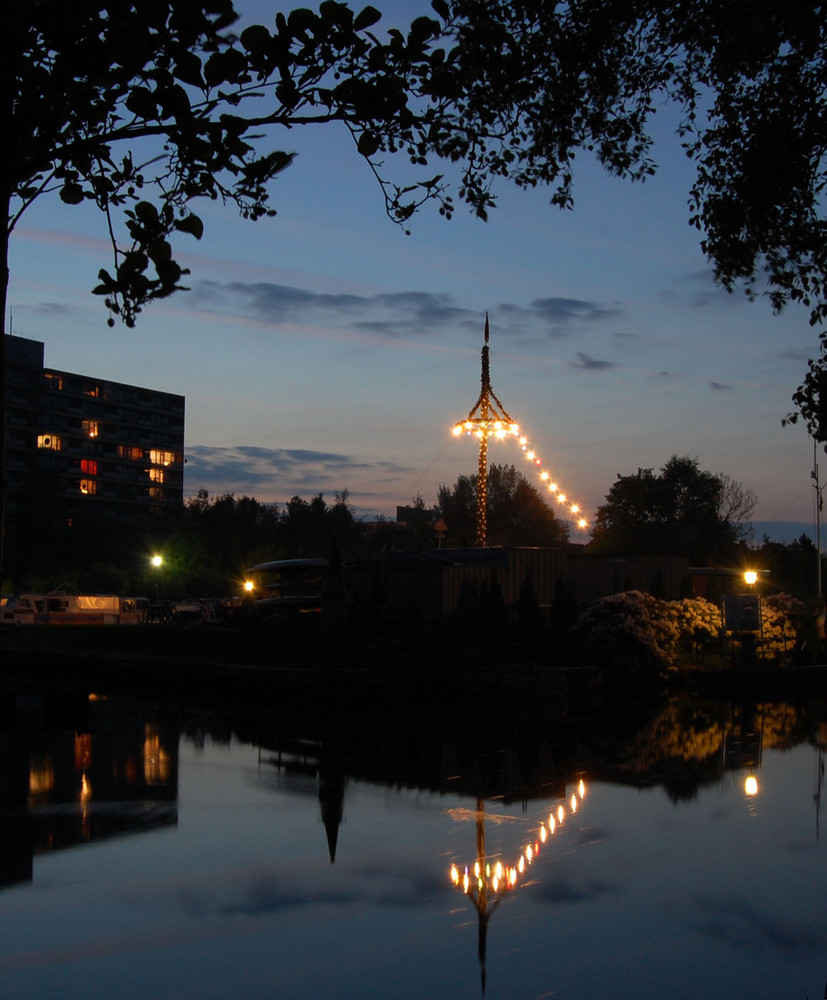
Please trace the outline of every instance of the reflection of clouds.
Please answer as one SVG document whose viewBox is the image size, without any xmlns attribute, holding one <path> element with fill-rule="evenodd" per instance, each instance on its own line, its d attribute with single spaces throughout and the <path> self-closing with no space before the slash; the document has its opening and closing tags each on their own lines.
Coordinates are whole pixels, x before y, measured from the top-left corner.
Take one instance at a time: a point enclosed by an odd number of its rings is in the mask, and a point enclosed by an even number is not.
<svg viewBox="0 0 827 1000">
<path fill-rule="evenodd" d="M 549 903 L 566 903 L 586 901 L 592 901 L 615 894 L 619 891 L 617 886 L 598 880 L 585 880 L 581 882 L 576 882 L 566 879 L 544 880 L 541 885 L 535 890 L 540 900 Z"/>
<path fill-rule="evenodd" d="M 708 897 L 698 897 L 694 904 L 694 916 L 690 921 L 695 930 L 738 949 L 758 952 L 768 949 L 785 954 L 806 956 L 827 944 L 827 934 L 813 919 L 788 919 L 768 912 L 745 900 L 733 898 L 726 900 Z"/>
<path fill-rule="evenodd" d="M 264 868 L 228 872 L 212 878 L 177 882 L 143 892 L 137 889 L 121 899 L 133 905 L 148 905 L 168 913 L 176 911 L 192 919 L 202 920 L 238 916 L 262 916 L 321 906 L 372 906 L 415 907 L 444 895 L 444 883 L 435 872 L 413 868 L 398 870 L 377 864 L 353 870 L 337 871 L 331 879 L 315 884 L 298 876 Z"/>
</svg>

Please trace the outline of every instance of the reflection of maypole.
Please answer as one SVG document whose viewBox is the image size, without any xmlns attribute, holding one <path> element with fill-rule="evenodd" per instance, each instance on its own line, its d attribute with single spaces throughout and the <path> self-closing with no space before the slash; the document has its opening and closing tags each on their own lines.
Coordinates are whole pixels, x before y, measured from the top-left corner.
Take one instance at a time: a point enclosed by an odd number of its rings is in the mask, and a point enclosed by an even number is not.
<svg viewBox="0 0 827 1000">
<path fill-rule="evenodd" d="M 484 339 L 481 360 L 481 393 L 475 405 L 462 423 L 457 425 L 467 432 L 473 434 L 479 439 L 476 510 L 476 545 L 483 548 L 487 543 L 487 449 L 488 437 L 492 434 L 501 438 L 509 433 L 516 434 L 518 428 L 494 393 L 490 383 L 489 358 L 489 320 L 486 312 Z"/>
<path fill-rule="evenodd" d="M 478 957 L 480 962 L 482 989 L 484 994 L 486 983 L 486 958 L 488 921 L 501 900 L 505 892 L 516 887 L 541 852 L 548 840 L 563 823 L 567 817 L 575 814 L 586 793 L 585 783 L 581 778 L 570 796 L 553 809 L 546 820 L 539 823 L 535 837 L 523 847 L 515 864 L 510 865 L 499 859 L 493 862 L 487 855 L 485 840 L 485 815 L 483 798 L 478 798 L 476 811 L 472 814 L 476 824 L 476 860 L 473 866 L 464 866 L 462 870 L 454 863 L 450 868 L 450 881 L 472 900 L 478 915 Z M 464 813 L 462 818 L 467 818 L 468 814 Z"/>
</svg>

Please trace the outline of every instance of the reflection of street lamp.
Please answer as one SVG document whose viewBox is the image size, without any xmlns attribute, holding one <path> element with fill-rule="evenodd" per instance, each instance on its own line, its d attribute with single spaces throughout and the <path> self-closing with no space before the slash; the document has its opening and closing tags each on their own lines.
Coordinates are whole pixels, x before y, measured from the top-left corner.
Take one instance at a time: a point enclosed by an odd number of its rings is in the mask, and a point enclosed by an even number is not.
<svg viewBox="0 0 827 1000">
<path fill-rule="evenodd" d="M 758 792 L 758 783 L 756 778 L 751 772 L 746 778 L 744 784 L 744 791 L 747 796 L 755 796 Z"/>
</svg>

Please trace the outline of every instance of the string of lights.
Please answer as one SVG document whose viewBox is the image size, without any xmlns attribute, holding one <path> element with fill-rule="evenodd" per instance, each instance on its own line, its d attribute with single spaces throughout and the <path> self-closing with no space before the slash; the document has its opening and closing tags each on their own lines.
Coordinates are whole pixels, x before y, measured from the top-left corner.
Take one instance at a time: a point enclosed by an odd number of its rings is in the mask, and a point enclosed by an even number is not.
<svg viewBox="0 0 827 1000">
<path fill-rule="evenodd" d="M 539 472 L 539 477 L 553 501 L 566 508 L 568 512 L 576 518 L 577 529 L 587 530 L 589 521 L 583 516 L 580 504 L 571 501 L 567 494 L 543 467 L 543 462 L 530 445 L 527 437 L 521 433 L 520 426 L 516 423 L 500 419 L 482 420 L 474 416 L 472 411 L 469 417 L 455 425 L 452 432 L 456 438 L 465 434 L 476 438 L 481 442 L 490 438 L 501 440 L 515 438 L 526 458 Z"/>
</svg>

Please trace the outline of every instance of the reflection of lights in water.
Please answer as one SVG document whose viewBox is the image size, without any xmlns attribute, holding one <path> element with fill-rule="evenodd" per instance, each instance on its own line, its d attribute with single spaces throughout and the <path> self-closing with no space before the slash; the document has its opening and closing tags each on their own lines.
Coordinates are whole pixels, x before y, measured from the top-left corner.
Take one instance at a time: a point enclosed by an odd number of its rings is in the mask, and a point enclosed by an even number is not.
<svg viewBox="0 0 827 1000">
<path fill-rule="evenodd" d="M 449 876 L 454 886 L 461 887 L 465 894 L 476 894 L 484 896 L 513 888 L 539 855 L 547 841 L 564 822 L 566 815 L 565 805 L 560 804 L 555 812 L 550 813 L 547 822 L 540 822 L 536 835 L 521 851 L 518 859 L 514 865 L 509 866 L 498 860 L 493 864 L 484 857 L 484 841 L 481 845 L 483 854 L 472 866 L 465 866 L 461 869 L 455 863 L 450 866 Z M 572 793 L 568 801 L 569 814 L 574 815 L 585 794 L 585 784 L 581 779 L 577 791 Z"/>
<path fill-rule="evenodd" d="M 747 796 L 755 796 L 758 792 L 758 783 L 756 777 L 751 774 L 746 777 L 744 784 L 744 791 Z"/>
<path fill-rule="evenodd" d="M 89 804 L 92 798 L 92 788 L 86 773 L 84 772 L 81 777 L 81 784 L 79 796 L 79 800 L 81 809 L 81 825 L 84 838 L 88 840 L 90 836 L 89 817 Z"/>
</svg>

